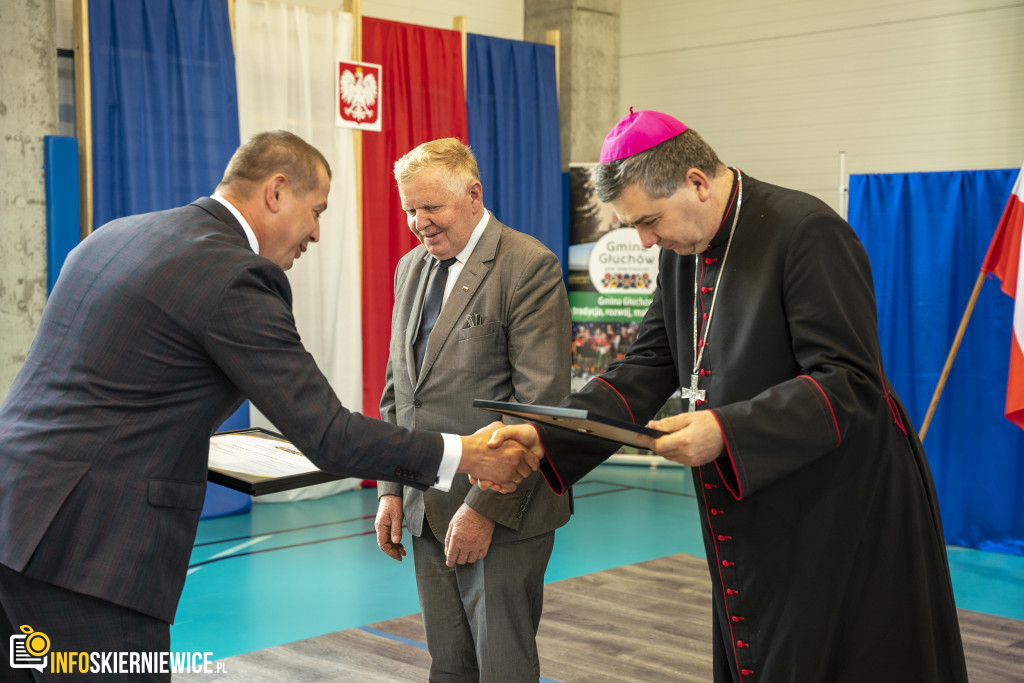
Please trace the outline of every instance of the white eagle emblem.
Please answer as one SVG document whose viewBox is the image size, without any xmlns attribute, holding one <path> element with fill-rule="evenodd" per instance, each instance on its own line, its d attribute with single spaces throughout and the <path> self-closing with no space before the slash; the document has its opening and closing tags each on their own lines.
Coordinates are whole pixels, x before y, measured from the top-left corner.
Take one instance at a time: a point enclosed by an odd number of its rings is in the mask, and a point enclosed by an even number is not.
<svg viewBox="0 0 1024 683">
<path fill-rule="evenodd" d="M 364 76 L 362 67 L 356 67 L 355 75 L 349 69 L 344 70 L 340 77 L 340 84 L 341 98 L 348 106 L 343 109 L 344 114 L 354 120 L 360 122 L 373 116 L 378 93 L 378 86 L 376 77 L 371 73 Z"/>
</svg>

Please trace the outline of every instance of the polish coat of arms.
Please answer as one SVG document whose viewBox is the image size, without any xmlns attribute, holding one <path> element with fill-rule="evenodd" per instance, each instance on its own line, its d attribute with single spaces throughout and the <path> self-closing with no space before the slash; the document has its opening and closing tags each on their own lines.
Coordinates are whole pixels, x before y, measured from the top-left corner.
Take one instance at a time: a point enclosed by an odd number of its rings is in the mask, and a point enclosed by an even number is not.
<svg viewBox="0 0 1024 683">
<path fill-rule="evenodd" d="M 381 130 L 380 102 L 381 90 L 380 65 L 358 62 L 339 61 L 338 74 L 337 122 L 339 126 L 351 127 L 366 130 Z"/>
</svg>

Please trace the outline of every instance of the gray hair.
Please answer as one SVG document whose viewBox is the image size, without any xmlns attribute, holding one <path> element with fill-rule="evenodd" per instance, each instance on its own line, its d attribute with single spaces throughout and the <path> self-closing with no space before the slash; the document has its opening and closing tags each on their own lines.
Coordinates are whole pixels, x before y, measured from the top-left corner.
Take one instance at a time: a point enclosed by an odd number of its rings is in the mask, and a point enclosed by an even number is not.
<svg viewBox="0 0 1024 683">
<path fill-rule="evenodd" d="M 665 198 L 674 194 L 684 182 L 686 174 L 691 168 L 697 168 L 711 178 L 716 177 L 722 164 L 714 150 L 691 128 L 645 151 L 622 159 L 598 165 L 594 173 L 595 186 L 599 200 L 606 203 L 616 199 L 626 187 L 638 184 L 652 199 Z"/>
</svg>

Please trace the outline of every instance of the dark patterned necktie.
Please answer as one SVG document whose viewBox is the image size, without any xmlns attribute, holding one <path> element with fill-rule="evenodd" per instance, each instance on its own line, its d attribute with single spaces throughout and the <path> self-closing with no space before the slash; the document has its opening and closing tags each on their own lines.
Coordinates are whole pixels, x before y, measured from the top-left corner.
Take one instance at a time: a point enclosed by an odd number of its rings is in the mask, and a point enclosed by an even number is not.
<svg viewBox="0 0 1024 683">
<path fill-rule="evenodd" d="M 437 267 L 433 269 L 424 299 L 420 323 L 414 346 L 414 355 L 418 375 L 421 367 L 430 333 L 436 321 L 441 309 L 448 275 L 448 268 L 458 260 L 455 257 L 441 261 L 437 261 Z"/>
</svg>

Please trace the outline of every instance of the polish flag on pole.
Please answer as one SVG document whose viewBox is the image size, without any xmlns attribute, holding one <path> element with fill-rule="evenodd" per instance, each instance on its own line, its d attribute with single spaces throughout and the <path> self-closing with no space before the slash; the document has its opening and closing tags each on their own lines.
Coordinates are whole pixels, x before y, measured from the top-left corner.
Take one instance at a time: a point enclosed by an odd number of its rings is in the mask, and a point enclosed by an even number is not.
<svg viewBox="0 0 1024 683">
<path fill-rule="evenodd" d="M 1024 229 L 1024 167 L 1023 165 L 996 230 L 981 270 L 994 275 L 1001 281 L 1001 290 L 1015 299 L 1012 340 L 1005 414 L 1007 419 L 1024 429 L 1024 268 L 1022 244 L 1022 233 Z"/>
</svg>

